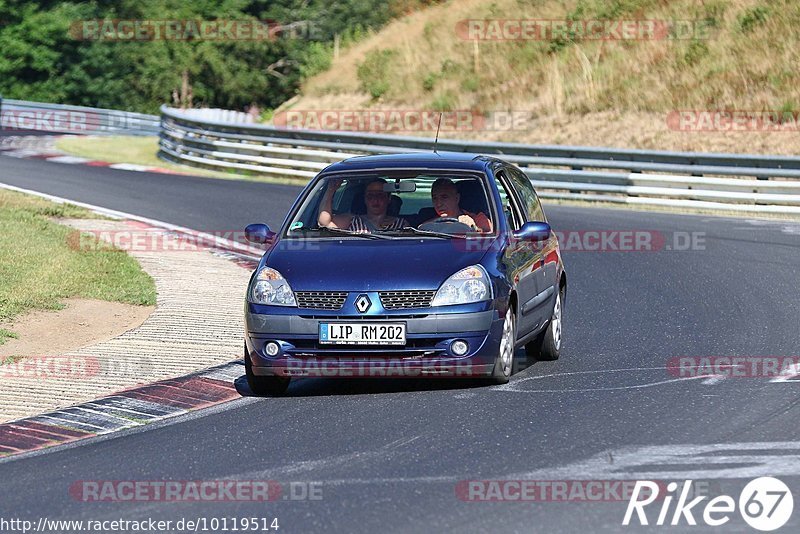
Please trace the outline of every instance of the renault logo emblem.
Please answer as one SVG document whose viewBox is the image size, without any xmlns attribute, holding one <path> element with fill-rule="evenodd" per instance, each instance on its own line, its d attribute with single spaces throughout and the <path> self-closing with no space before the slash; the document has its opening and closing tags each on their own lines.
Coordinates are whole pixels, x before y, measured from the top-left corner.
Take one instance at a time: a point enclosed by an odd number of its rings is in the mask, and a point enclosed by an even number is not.
<svg viewBox="0 0 800 534">
<path fill-rule="evenodd" d="M 366 294 L 361 294 L 356 298 L 355 302 L 355 306 L 358 312 L 362 313 L 362 314 L 367 312 L 371 306 L 371 301 Z"/>
</svg>

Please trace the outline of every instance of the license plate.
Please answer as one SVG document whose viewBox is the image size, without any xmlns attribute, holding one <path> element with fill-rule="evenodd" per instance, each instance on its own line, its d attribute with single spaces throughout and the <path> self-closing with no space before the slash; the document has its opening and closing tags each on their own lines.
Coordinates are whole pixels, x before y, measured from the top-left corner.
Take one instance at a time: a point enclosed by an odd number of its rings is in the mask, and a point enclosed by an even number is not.
<svg viewBox="0 0 800 534">
<path fill-rule="evenodd" d="M 406 325 L 402 323 L 360 323 L 320 323 L 319 340 L 320 344 L 376 345 L 406 345 Z"/>
</svg>

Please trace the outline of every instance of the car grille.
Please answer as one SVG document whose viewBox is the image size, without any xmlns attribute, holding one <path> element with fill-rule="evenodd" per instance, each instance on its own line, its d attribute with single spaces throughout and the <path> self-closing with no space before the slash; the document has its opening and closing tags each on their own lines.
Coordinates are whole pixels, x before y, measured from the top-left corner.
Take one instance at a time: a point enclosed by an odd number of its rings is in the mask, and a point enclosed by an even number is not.
<svg viewBox="0 0 800 534">
<path fill-rule="evenodd" d="M 432 300 L 435 294 L 434 290 L 412 290 L 408 291 L 387 291 L 379 292 L 379 297 L 384 308 L 388 310 L 399 309 L 404 309 L 429 307 Z"/>
<path fill-rule="evenodd" d="M 315 309 L 336 310 L 341 309 L 347 297 L 348 292 L 322 291 L 305 291 L 295 293 L 296 300 L 299 308 Z"/>
</svg>

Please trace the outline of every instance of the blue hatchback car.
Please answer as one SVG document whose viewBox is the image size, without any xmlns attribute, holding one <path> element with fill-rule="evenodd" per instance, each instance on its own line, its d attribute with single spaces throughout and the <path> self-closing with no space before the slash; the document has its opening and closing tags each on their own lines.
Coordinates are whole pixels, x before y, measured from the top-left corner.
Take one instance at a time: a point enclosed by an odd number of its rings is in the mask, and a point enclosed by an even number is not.
<svg viewBox="0 0 800 534">
<path fill-rule="evenodd" d="M 556 235 L 551 229 L 530 180 L 519 168 L 500 159 L 472 154 L 431 153 L 353 157 L 326 167 L 302 191 L 277 234 L 263 224 L 250 224 L 244 233 L 250 242 L 267 244 L 267 249 L 249 283 L 246 300 L 245 369 L 252 392 L 273 395 L 285 392 L 292 377 L 416 377 L 427 376 L 482 377 L 493 383 L 506 383 L 514 370 L 515 349 L 523 345 L 528 356 L 541 360 L 557 360 L 561 349 L 563 310 L 567 281 Z"/>
</svg>

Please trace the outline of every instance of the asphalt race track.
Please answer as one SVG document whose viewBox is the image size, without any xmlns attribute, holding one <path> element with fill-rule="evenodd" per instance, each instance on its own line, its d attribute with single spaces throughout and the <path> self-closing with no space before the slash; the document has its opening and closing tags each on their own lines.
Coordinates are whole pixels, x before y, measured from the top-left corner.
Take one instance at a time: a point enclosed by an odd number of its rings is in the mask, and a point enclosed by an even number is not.
<svg viewBox="0 0 800 534">
<path fill-rule="evenodd" d="M 217 408 L 170 422 L 0 463 L 0 515 L 28 518 L 103 520 L 121 519 L 278 518 L 282 532 L 433 532 L 442 531 L 597 532 L 641 529 L 621 526 L 627 502 L 473 502 L 455 490 L 469 480 L 691 480 L 707 482 L 713 495 L 737 495 L 747 481 L 760 476 L 777 476 L 791 487 L 800 507 L 800 380 L 775 381 L 767 377 L 714 379 L 677 377 L 666 370 L 669 358 L 685 356 L 797 356 L 800 352 L 800 224 L 606 209 L 550 206 L 546 212 L 556 231 L 650 231 L 664 240 L 660 251 L 583 251 L 562 244 L 569 280 L 565 319 L 565 346 L 559 362 L 528 362 L 506 386 L 484 387 L 469 382 L 305 379 L 293 383 L 286 398 L 250 398 L 242 378 L 236 383 L 245 397 Z M 278 225 L 298 191 L 296 187 L 70 166 L 0 156 L 0 182 L 203 230 L 238 230 L 251 221 Z M 77 480 L 216 480 L 321 482 L 322 499 L 260 503 L 83 502 L 68 493 Z M 724 531 L 755 532 L 736 513 Z M 706 531 L 683 523 L 660 532 Z M 800 515 L 797 509 L 784 531 L 799 531 Z M 682 250 L 687 235 L 700 239 L 694 249 Z M 647 516 L 654 522 L 659 510 L 654 504 Z"/>
</svg>

